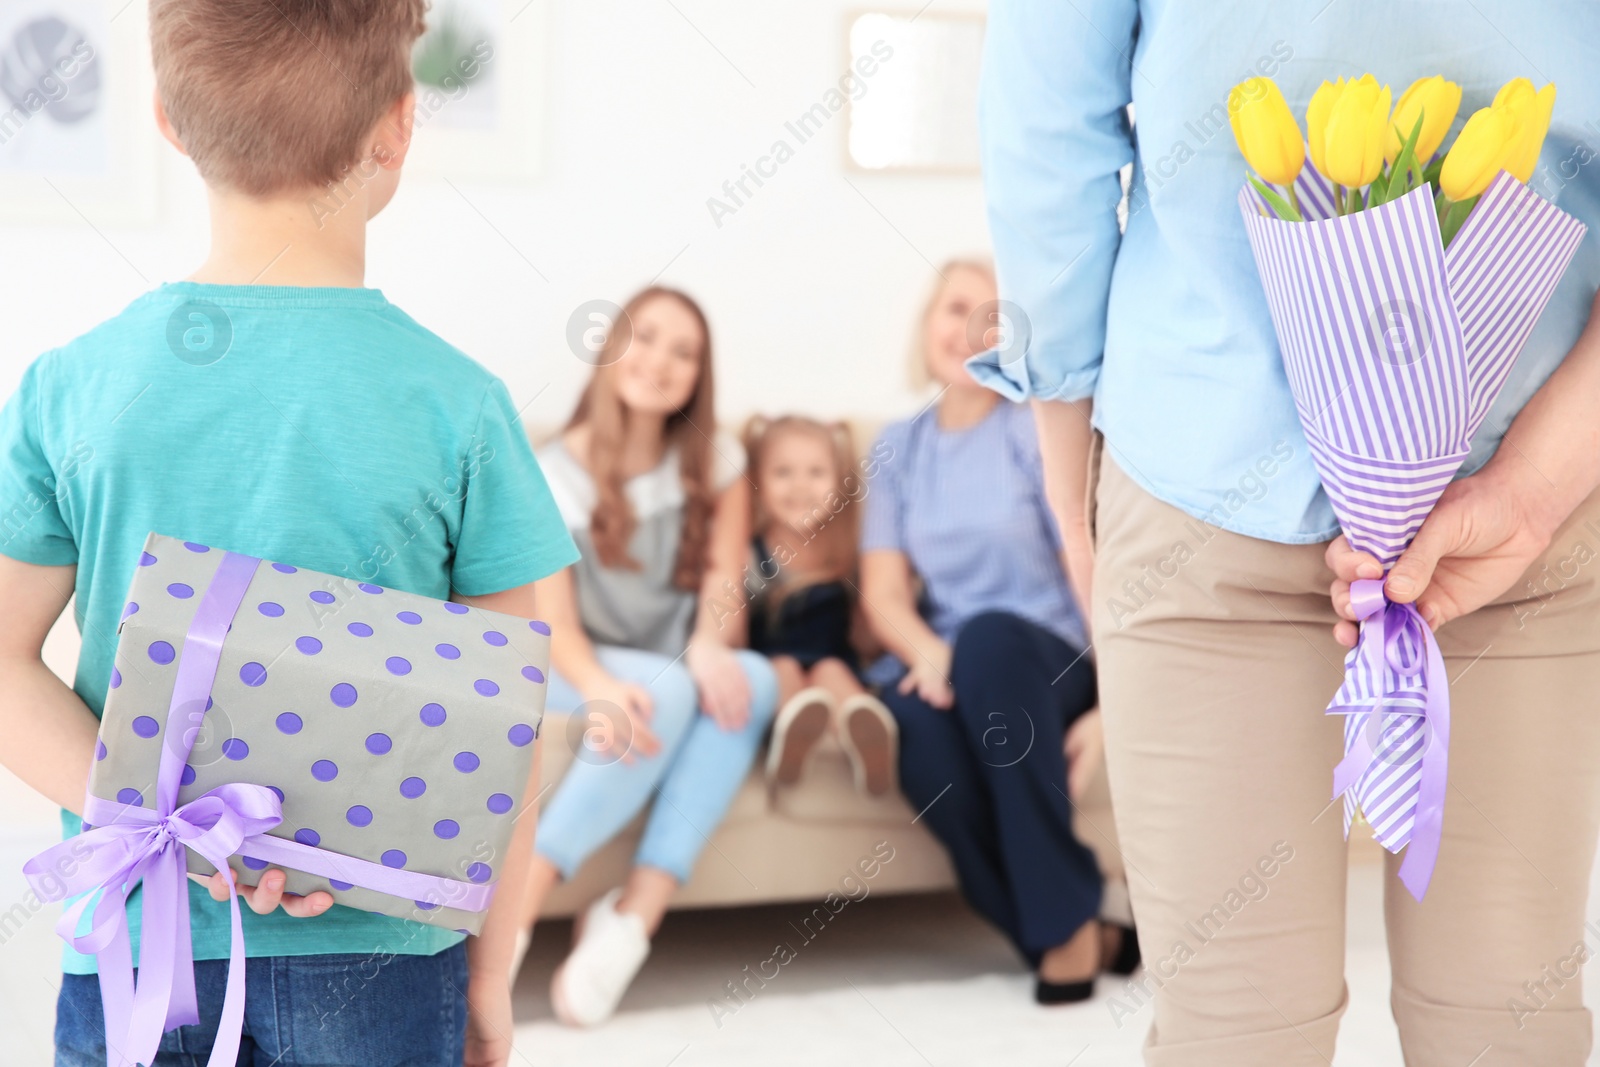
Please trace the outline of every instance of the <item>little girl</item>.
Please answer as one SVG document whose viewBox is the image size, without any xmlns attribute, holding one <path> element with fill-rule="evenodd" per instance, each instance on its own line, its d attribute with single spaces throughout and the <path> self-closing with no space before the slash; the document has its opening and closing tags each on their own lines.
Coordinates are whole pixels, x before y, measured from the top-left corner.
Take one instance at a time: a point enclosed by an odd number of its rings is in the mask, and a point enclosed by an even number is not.
<svg viewBox="0 0 1600 1067">
<path fill-rule="evenodd" d="M 834 731 L 851 764 L 859 792 L 881 797 L 895 788 L 896 724 L 885 706 L 857 681 L 851 636 L 857 532 L 852 483 L 859 493 L 860 481 L 851 476 L 855 455 L 848 429 L 842 422 L 827 425 L 796 415 L 770 420 L 757 416 L 747 426 L 745 436 L 749 478 L 754 486 L 752 527 L 754 561 L 745 585 L 752 594 L 749 610 L 749 646 L 769 658 L 778 677 L 781 706 L 776 717 L 768 761 L 768 780 L 783 787 L 796 783 L 806 760 L 824 734 Z"/>
</svg>

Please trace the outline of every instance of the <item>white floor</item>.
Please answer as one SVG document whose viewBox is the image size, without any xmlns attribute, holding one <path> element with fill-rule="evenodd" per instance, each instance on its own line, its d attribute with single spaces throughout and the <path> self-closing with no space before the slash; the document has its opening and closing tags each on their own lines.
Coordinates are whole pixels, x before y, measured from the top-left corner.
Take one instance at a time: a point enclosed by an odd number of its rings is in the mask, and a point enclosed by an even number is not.
<svg viewBox="0 0 1600 1067">
<path fill-rule="evenodd" d="M 1042 1009 L 1031 1004 L 1029 981 L 1004 943 L 949 895 L 904 898 L 872 897 L 848 907 L 737 1011 L 727 1010 L 724 984 L 760 967 L 779 941 L 798 942 L 790 926 L 806 909 L 792 905 L 670 915 L 653 955 L 615 1020 L 593 1033 L 569 1031 L 552 1021 L 544 989 L 570 933 L 565 922 L 545 925 L 517 986 L 516 1064 L 528 1067 L 681 1067 L 870 1064 L 874 1067 L 1033 1067 L 1135 1065 L 1148 1015 L 1116 1021 L 1109 1008 L 1115 982 L 1102 979 L 1100 998 L 1081 1007 Z M 37 820 L 0 833 L 0 1061 L 8 1067 L 43 1067 L 49 1063 L 58 951 L 52 908 L 29 915 L 19 870 L 22 860 L 52 839 Z M 1336 1067 L 1388 1067 L 1401 1062 L 1389 1015 L 1386 954 L 1381 933 L 1380 868 L 1363 864 L 1352 866 L 1347 972 L 1352 1001 L 1341 1032 Z M 1587 976 L 1590 1005 L 1600 1002 L 1600 971 L 1592 963 Z M 1600 915 L 1600 896 L 1590 913 Z"/>
</svg>

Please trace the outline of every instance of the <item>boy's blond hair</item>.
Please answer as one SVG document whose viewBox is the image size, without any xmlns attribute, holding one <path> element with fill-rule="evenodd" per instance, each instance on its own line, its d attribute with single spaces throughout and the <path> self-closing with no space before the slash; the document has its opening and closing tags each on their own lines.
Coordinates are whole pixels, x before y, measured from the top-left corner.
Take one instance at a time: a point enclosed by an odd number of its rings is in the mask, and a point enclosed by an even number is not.
<svg viewBox="0 0 1600 1067">
<path fill-rule="evenodd" d="M 151 0 L 150 27 L 157 89 L 171 125 L 208 184 L 258 197 L 339 182 L 359 160 L 364 140 L 386 110 L 412 89 L 411 49 L 424 29 L 425 0 Z"/>
</svg>

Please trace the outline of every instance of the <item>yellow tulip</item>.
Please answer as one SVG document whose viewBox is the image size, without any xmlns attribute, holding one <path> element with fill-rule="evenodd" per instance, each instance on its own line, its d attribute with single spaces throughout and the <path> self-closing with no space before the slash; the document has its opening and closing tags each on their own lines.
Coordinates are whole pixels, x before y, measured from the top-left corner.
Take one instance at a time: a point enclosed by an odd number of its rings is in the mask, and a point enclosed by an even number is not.
<svg viewBox="0 0 1600 1067">
<path fill-rule="evenodd" d="M 1462 94 L 1461 86 L 1436 75 L 1418 79 L 1407 88 L 1396 105 L 1387 132 L 1386 160 L 1392 164 L 1401 151 L 1404 139 L 1410 135 L 1419 115 L 1423 116 L 1423 124 L 1414 151 L 1419 164 L 1425 165 L 1442 143 L 1458 111 Z"/>
<path fill-rule="evenodd" d="M 1228 103 L 1231 126 L 1241 152 L 1252 168 L 1265 180 L 1283 186 L 1292 185 L 1304 163 L 1304 141 L 1298 125 L 1281 92 L 1270 78 L 1252 77 L 1236 85 L 1230 93 Z"/>
<path fill-rule="evenodd" d="M 1503 167 L 1524 184 L 1531 178 L 1550 123 L 1556 92 L 1554 84 L 1548 84 L 1542 89 L 1535 91 L 1531 82 L 1525 78 L 1515 78 L 1502 87 L 1494 99 L 1494 104 L 1510 107 L 1517 120 L 1516 143 L 1502 163 Z"/>
<path fill-rule="evenodd" d="M 1335 183 L 1352 188 L 1368 185 L 1379 176 L 1384 159 L 1385 137 L 1389 123 L 1391 92 L 1388 86 L 1379 86 L 1371 74 L 1336 87 L 1337 96 L 1328 112 L 1321 151 L 1326 176 Z"/>
<path fill-rule="evenodd" d="M 1324 81 L 1311 97 L 1306 114 L 1308 139 L 1313 166 L 1320 173 L 1327 175 L 1324 149 L 1328 119 L 1335 103 L 1343 92 L 1346 82 L 1341 76 L 1333 83 Z"/>
<path fill-rule="evenodd" d="M 1504 169 L 1519 144 L 1519 125 L 1516 104 L 1498 103 L 1481 109 L 1470 116 L 1444 160 L 1439 177 L 1440 190 L 1452 201 L 1466 200 L 1481 194 L 1500 170 Z"/>
</svg>

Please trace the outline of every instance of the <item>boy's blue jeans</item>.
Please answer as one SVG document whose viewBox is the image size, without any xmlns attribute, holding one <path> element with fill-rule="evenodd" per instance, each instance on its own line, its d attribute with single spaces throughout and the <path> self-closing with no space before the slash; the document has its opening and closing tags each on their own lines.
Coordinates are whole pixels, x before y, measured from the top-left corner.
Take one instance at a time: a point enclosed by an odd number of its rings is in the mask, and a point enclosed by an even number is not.
<svg viewBox="0 0 1600 1067">
<path fill-rule="evenodd" d="M 249 1067 L 461 1067 L 465 1032 L 467 968 L 464 942 L 434 955 L 342 954 L 247 959 L 244 1035 L 237 1064 Z M 106 1062 L 104 1023 L 97 975 L 63 975 L 56 1020 L 56 1067 L 102 1067 Z M 200 1023 L 166 1033 L 153 1067 L 205 1067 L 222 1009 L 227 960 L 205 960 L 194 963 Z"/>
</svg>

